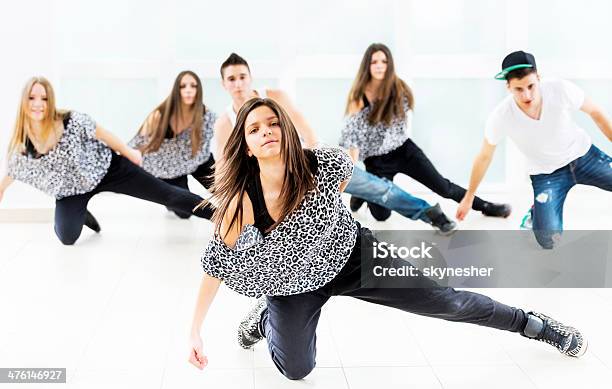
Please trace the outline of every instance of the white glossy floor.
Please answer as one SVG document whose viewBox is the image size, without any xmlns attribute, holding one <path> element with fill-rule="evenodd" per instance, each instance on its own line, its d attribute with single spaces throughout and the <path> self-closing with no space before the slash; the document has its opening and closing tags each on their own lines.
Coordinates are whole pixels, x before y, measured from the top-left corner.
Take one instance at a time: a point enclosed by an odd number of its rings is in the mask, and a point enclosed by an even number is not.
<svg viewBox="0 0 612 389">
<path fill-rule="evenodd" d="M 211 233 L 211 224 L 199 219 L 179 220 L 159 206 L 115 195 L 100 195 L 89 206 L 104 228 L 99 236 L 86 229 L 75 247 L 63 247 L 57 240 L 50 224 L 0 224 L 1 253 L 0 258 L 0 367 L 67 367 L 69 388 L 352 388 L 610 388 L 612 380 L 612 290 L 592 289 L 568 290 L 497 289 L 483 291 L 511 305 L 540 310 L 580 328 L 589 337 L 590 349 L 580 361 L 561 356 L 553 347 L 512 334 L 479 327 L 428 319 L 346 298 L 333 298 L 325 308 L 318 328 L 318 366 L 304 381 L 287 381 L 272 365 L 264 342 L 250 351 L 241 350 L 235 340 L 235 327 L 251 302 L 223 287 L 209 314 L 203 330 L 205 348 L 211 364 L 202 372 L 187 363 L 190 320 L 201 273 L 198 257 Z M 610 214 L 611 194 L 579 187 L 571 193 L 566 206 L 566 227 L 611 229 Z M 515 229 L 530 201 L 528 192 L 519 195 L 495 194 L 490 199 L 511 199 L 516 211 L 508 220 L 495 220 L 473 212 L 461 228 Z M 386 223 L 375 223 L 363 209 L 356 216 L 370 228 L 422 228 L 427 226 L 395 215 Z M 455 204 L 442 200 L 443 209 L 454 215 Z M 37 387 L 23 383 L 19 388 Z M 436 200 L 435 196 L 425 195 L 428 200 Z"/>
</svg>

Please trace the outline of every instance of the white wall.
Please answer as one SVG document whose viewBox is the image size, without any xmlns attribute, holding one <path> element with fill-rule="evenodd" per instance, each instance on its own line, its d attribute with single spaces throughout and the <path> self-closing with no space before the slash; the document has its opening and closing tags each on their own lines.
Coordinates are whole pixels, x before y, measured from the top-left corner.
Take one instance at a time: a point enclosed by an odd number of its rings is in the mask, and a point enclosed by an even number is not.
<svg viewBox="0 0 612 389">
<path fill-rule="evenodd" d="M 127 141 L 150 110 L 166 96 L 178 71 L 188 68 L 196 71 L 204 81 L 205 102 L 219 113 L 229 101 L 219 83 L 218 65 L 234 50 L 250 62 L 258 86 L 278 86 L 289 92 L 326 143 L 337 142 L 346 96 L 364 50 L 373 41 L 385 42 L 393 50 L 399 74 L 413 86 L 416 97 L 413 137 L 446 176 L 466 185 L 471 161 L 479 147 L 486 113 L 505 95 L 504 84 L 493 79 L 505 54 L 518 48 L 534 52 L 542 75 L 573 79 L 612 114 L 612 53 L 608 49 L 612 30 L 607 20 L 612 10 L 612 4 L 604 0 L 412 0 L 290 1 L 272 0 L 223 2 L 190 0 L 169 1 L 149 0 L 86 2 L 71 0 L 35 0 L 5 5 L 0 16 L 0 51 L 4 59 L 0 79 L 0 151 L 3 160 L 22 85 L 29 76 L 43 73 L 55 85 L 59 106 L 86 112 Z M 488 176 L 484 188 L 504 188 L 525 180 L 520 157 L 512 145 L 502 144 Z M 0 208 L 26 203 L 48 205 L 50 200 L 19 184 L 9 190 Z M 601 148 L 612 154 L 612 148 L 584 114 L 579 119 Z"/>
</svg>

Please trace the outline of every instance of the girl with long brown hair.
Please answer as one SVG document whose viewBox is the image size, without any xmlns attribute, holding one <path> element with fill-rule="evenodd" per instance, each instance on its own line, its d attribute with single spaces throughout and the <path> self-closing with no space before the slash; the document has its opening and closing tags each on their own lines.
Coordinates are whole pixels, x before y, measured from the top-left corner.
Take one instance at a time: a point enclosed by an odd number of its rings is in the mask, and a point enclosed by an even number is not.
<svg viewBox="0 0 612 389">
<path fill-rule="evenodd" d="M 232 102 L 227 108 L 215 125 L 217 142 L 217 149 L 222 150 L 228 137 L 235 125 L 239 108 L 252 97 L 271 98 L 281 105 L 288 113 L 303 140 L 306 148 L 313 148 L 318 142 L 317 135 L 307 122 L 305 118 L 293 104 L 283 91 L 263 89 L 256 91 L 251 88 L 252 78 L 247 61 L 236 53 L 232 53 L 221 65 L 220 70 L 223 85 L 232 98 Z M 438 204 L 432 206 L 425 201 L 409 194 L 391 182 L 366 172 L 359 167 L 355 167 L 350 181 L 345 190 L 349 194 L 362 198 L 385 207 L 413 220 L 421 220 L 431 225 L 446 236 L 455 232 L 457 225 L 444 214 Z"/>
<path fill-rule="evenodd" d="M 214 124 L 217 118 L 216 114 L 206 107 L 203 101 L 203 87 L 200 79 L 195 72 L 188 70 L 179 73 L 175 80 L 170 95 L 150 113 L 134 138 L 129 142 L 130 146 L 139 149 L 143 155 L 143 162 L 142 166 L 144 170 L 172 185 L 188 190 L 188 175 L 192 176 L 207 189 L 211 187 L 213 181 L 214 167 L 214 159 L 211 153 L 211 142 L 214 132 Z M 191 216 L 190 212 L 173 211 L 181 218 L 187 218 Z"/>
<path fill-rule="evenodd" d="M 48 80 L 42 77 L 33 77 L 25 84 L 8 155 L 8 173 L 0 182 L 0 199 L 8 186 L 16 179 L 31 185 L 55 198 L 55 232 L 61 242 L 67 245 L 74 244 L 79 237 L 84 225 L 97 232 L 101 231 L 98 222 L 87 209 L 88 202 L 95 195 L 104 191 L 120 193 L 165 205 L 171 209 L 209 219 L 212 212 L 208 209 L 193 209 L 202 201 L 201 197 L 161 181 L 140 168 L 142 160 L 140 152 L 129 147 L 113 134 L 104 129 L 86 114 L 73 111 L 57 110 L 55 103 L 54 91 Z"/>
<path fill-rule="evenodd" d="M 245 103 L 238 113 L 236 124 L 223 151 L 225 163 L 218 173 L 212 192 L 218 206 L 214 214 L 215 235 L 200 258 L 204 271 L 192 324 L 190 362 L 202 370 L 208 363 L 200 333 L 203 321 L 222 281 L 231 289 L 246 296 L 261 297 L 238 327 L 238 343 L 245 349 L 266 337 L 271 357 L 280 372 L 290 379 L 301 379 L 310 373 L 315 365 L 317 323 L 323 306 L 332 295 L 348 296 L 422 315 L 518 332 L 525 336 L 553 344 L 566 355 L 579 356 L 586 350 L 586 343 L 579 331 L 563 325 L 544 315 L 510 307 L 479 294 L 440 287 L 422 275 L 403 278 L 395 288 L 386 287 L 368 270 L 374 264 L 392 268 L 404 266 L 406 262 L 373 258 L 371 249 L 377 242 L 369 230 L 360 226 L 342 202 L 341 194 L 351 176 L 353 164 L 349 156 L 339 148 L 305 150 L 301 147 L 297 131 L 285 111 L 271 99 L 253 98 Z"/>
<path fill-rule="evenodd" d="M 414 107 L 414 96 L 409 86 L 396 75 L 392 53 L 385 44 L 375 43 L 369 46 L 364 54 L 356 77 L 349 94 L 345 114 L 347 115 L 343 129 L 340 144 L 348 149 L 353 159 L 363 161 L 368 172 L 391 181 L 397 173 L 404 173 L 443 197 L 460 202 L 467 191 L 441 175 L 425 154 L 408 136 L 407 130 L 411 120 L 412 111 Z M 476 197 L 473 203 L 473 208 L 488 216 L 507 217 L 511 211 L 510 205 L 491 203 Z M 390 210 L 374 203 L 367 203 L 371 213 L 377 220 L 386 220 L 390 215 Z M 363 204 L 363 200 L 353 197 L 351 201 L 351 209 L 355 211 Z"/>
</svg>

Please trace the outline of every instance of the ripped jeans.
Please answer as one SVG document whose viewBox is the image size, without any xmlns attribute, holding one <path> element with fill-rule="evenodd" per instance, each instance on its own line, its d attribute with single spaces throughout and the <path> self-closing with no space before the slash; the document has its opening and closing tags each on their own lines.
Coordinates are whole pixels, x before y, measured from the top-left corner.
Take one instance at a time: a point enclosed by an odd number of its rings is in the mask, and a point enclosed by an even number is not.
<svg viewBox="0 0 612 389">
<path fill-rule="evenodd" d="M 612 192 L 612 158 L 592 144 L 586 154 L 549 174 L 530 175 L 534 194 L 534 205 L 532 209 L 533 229 L 536 239 L 541 246 L 546 249 L 552 249 L 560 237 L 563 230 L 563 207 L 567 194 L 572 187 L 578 184 L 594 186 Z"/>
<path fill-rule="evenodd" d="M 351 179 L 345 190 L 345 192 L 357 197 L 385 208 L 397 212 L 403 216 L 415 220 L 421 220 L 427 223 L 431 222 L 424 212 L 432 206 L 424 200 L 413 196 L 403 190 L 388 179 L 379 177 L 355 166 Z"/>
</svg>

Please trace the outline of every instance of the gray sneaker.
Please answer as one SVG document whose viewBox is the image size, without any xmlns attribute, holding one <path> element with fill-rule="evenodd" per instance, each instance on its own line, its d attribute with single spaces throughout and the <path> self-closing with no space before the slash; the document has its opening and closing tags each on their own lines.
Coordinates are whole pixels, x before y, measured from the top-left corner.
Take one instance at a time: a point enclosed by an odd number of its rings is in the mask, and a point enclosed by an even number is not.
<svg viewBox="0 0 612 389">
<path fill-rule="evenodd" d="M 447 236 L 453 234 L 457 229 L 457 224 L 446 216 L 440 207 L 439 203 L 426 209 L 425 213 L 431 222 L 431 225 L 439 231 L 441 235 Z"/>
<path fill-rule="evenodd" d="M 528 322 L 523 332 L 523 336 L 547 343 L 557 348 L 561 353 L 571 357 L 581 357 L 586 351 L 588 346 L 588 342 L 578 330 L 572 327 L 563 324 L 543 314 L 534 312 L 528 312 Z"/>
<path fill-rule="evenodd" d="M 261 315 L 266 308 L 266 296 L 261 296 L 253 307 L 247 314 L 238 327 L 237 339 L 240 346 L 245 349 L 248 349 L 264 338 L 260 328 Z"/>
</svg>

